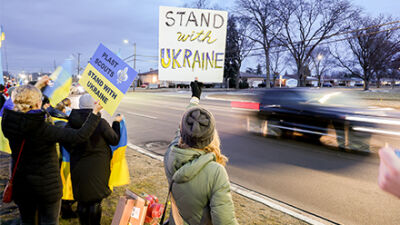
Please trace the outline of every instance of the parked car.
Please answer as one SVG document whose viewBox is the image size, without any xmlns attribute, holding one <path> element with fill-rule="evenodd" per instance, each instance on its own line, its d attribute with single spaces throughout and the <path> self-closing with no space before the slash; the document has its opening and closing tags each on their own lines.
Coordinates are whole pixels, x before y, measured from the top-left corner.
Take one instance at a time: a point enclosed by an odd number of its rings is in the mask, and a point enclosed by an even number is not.
<svg viewBox="0 0 400 225">
<path fill-rule="evenodd" d="M 339 148 L 354 150 L 370 151 L 370 136 L 376 134 L 389 136 L 397 139 L 400 135 L 400 114 L 390 110 L 382 110 L 381 108 L 371 107 L 362 104 L 360 100 L 356 98 L 354 93 L 349 91 L 326 91 L 314 89 L 295 88 L 293 89 L 277 89 L 265 90 L 259 97 L 259 104 L 253 118 L 253 122 L 247 124 L 249 128 L 254 127 L 259 128 L 258 131 L 267 136 L 284 136 L 289 134 L 298 133 L 307 136 L 312 139 L 319 141 L 322 136 L 330 135 L 330 129 L 336 134 L 335 137 Z"/>
<path fill-rule="evenodd" d="M 324 84 L 321 86 L 326 87 L 333 87 L 332 83 L 328 83 L 330 82 L 326 83 L 322 83 Z"/>
</svg>

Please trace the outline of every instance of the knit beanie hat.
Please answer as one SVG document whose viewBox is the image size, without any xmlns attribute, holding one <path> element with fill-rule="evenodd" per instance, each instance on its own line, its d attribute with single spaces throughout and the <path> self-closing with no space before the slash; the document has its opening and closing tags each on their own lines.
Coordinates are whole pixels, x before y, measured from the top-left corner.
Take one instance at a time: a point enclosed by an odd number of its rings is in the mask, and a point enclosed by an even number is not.
<svg viewBox="0 0 400 225">
<path fill-rule="evenodd" d="M 199 107 L 193 107 L 184 113 L 181 123 L 181 137 L 184 143 L 191 147 L 201 149 L 209 145 L 213 140 L 214 136 L 215 124 L 215 120 L 213 116 L 210 112 L 203 108 Z"/>
<path fill-rule="evenodd" d="M 91 95 L 86 93 L 87 94 L 82 95 L 79 100 L 79 108 L 82 109 L 93 109 L 95 100 L 93 98 Z"/>
</svg>

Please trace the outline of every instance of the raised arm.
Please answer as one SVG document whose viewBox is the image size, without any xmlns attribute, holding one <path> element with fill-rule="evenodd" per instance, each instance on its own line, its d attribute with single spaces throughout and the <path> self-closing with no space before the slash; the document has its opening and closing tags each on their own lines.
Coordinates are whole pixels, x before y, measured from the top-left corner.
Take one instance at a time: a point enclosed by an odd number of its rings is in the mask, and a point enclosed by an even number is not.
<svg viewBox="0 0 400 225">
<path fill-rule="evenodd" d="M 49 125 L 45 128 L 43 136 L 49 141 L 54 142 L 60 142 L 68 144 L 80 143 L 85 141 L 89 139 L 89 138 L 97 127 L 99 122 L 101 119 L 99 112 L 103 107 L 97 102 L 92 113 L 88 117 L 83 125 L 80 129 L 67 128 L 57 127 L 53 125 Z"/>
<path fill-rule="evenodd" d="M 104 121 L 104 123 L 105 123 L 103 127 L 104 127 L 102 134 L 108 144 L 114 146 L 118 144 L 120 140 L 121 135 L 120 132 L 120 122 L 122 119 L 122 117 L 120 116 L 116 118 L 112 125 L 112 127 L 109 126 L 108 122 Z M 121 117 L 121 119 L 119 119 L 117 118 Z"/>
</svg>

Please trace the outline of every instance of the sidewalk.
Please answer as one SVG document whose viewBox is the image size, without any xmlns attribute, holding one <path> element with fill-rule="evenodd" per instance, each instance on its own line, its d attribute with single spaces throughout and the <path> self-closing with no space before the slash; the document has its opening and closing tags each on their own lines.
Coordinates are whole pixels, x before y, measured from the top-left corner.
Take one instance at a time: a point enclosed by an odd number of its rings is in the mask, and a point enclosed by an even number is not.
<svg viewBox="0 0 400 225">
<path fill-rule="evenodd" d="M 164 202 L 168 191 L 168 187 L 162 162 L 139 153 L 131 149 L 127 149 L 126 156 L 129 165 L 131 180 L 131 184 L 121 187 L 115 189 L 111 196 L 105 199 L 102 204 L 103 208 L 102 219 L 102 224 L 107 225 L 111 224 L 112 219 L 119 197 L 122 196 L 126 188 L 130 189 L 136 193 L 143 193 L 154 194 L 158 197 L 160 202 Z M 235 206 L 235 211 L 239 224 L 257 224 L 261 225 L 268 224 L 291 224 L 295 225 L 300 224 L 308 224 L 302 221 L 276 210 L 270 208 L 260 203 L 250 200 L 235 193 L 232 193 Z M 14 204 L 5 205 L 0 202 L 0 224 L 18 224 L 18 210 Z M 4 188 L 8 174 L 8 162 L 10 157 L 0 152 L 0 193 Z M 72 219 L 66 220 L 60 219 L 60 225 L 79 224 L 78 219 Z"/>
</svg>

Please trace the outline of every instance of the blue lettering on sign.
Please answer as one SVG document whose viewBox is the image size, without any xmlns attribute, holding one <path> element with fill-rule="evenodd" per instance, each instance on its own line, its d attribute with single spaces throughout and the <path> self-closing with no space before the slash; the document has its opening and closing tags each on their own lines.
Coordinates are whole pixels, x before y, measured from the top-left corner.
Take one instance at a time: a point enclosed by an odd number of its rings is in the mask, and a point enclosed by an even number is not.
<svg viewBox="0 0 400 225">
<path fill-rule="evenodd" d="M 91 64 L 106 78 L 116 87 L 123 93 L 125 94 L 128 89 L 137 75 L 137 72 L 128 65 L 121 59 L 115 54 L 107 48 L 102 44 L 100 44 L 90 61 Z M 112 96 L 114 92 L 112 91 L 112 87 L 107 87 L 107 92 Z"/>
</svg>

